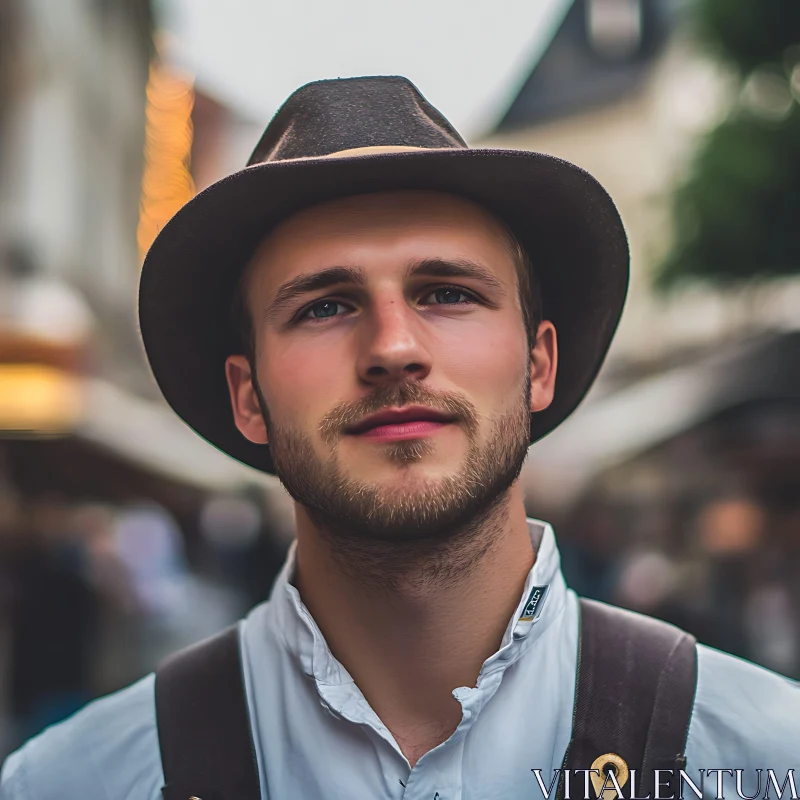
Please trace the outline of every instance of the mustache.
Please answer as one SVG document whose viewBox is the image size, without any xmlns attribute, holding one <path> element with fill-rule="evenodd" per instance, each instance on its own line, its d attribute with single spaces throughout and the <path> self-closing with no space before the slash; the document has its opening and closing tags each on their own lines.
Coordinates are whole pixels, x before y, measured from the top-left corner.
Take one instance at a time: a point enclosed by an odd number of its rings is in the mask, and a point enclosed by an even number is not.
<svg viewBox="0 0 800 800">
<path fill-rule="evenodd" d="M 375 392 L 353 403 L 342 403 L 330 411 L 321 421 L 319 427 L 320 437 L 328 444 L 332 444 L 342 433 L 344 429 L 358 422 L 364 417 L 389 408 L 411 405 L 422 405 L 454 417 L 470 432 L 474 431 L 478 424 L 478 414 L 474 406 L 465 398 L 455 393 L 432 389 L 417 381 L 406 381 L 402 383 L 379 387 Z"/>
</svg>

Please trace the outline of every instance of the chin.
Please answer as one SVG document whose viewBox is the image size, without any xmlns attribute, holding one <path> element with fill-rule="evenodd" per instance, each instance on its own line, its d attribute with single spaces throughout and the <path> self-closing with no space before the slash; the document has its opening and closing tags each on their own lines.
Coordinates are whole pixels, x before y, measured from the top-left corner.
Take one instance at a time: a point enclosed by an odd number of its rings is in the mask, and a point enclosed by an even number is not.
<svg viewBox="0 0 800 800">
<path fill-rule="evenodd" d="M 408 462 L 389 461 L 384 459 L 378 464 L 363 465 L 351 470 L 344 469 L 347 480 L 360 482 L 390 492 L 396 487 L 406 493 L 417 487 L 420 491 L 431 490 L 438 481 L 455 478 L 461 466 L 460 462 L 435 460 L 428 460 Z"/>
</svg>

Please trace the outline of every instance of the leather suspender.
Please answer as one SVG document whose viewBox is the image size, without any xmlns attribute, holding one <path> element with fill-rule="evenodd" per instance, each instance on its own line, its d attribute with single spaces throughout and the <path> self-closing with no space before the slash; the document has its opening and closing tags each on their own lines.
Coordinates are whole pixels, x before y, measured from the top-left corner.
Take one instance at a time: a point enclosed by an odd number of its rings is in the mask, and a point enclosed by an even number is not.
<svg viewBox="0 0 800 800">
<path fill-rule="evenodd" d="M 157 670 L 155 688 L 158 732 L 165 783 L 162 792 L 164 800 L 261 800 L 257 762 L 251 731 L 241 660 L 238 626 L 232 626 L 219 634 L 183 650 L 167 659 Z"/>
<path fill-rule="evenodd" d="M 679 770 L 686 767 L 685 749 L 696 689 L 696 640 L 691 635 L 661 621 L 601 603 L 581 599 L 581 627 L 572 738 L 563 765 L 571 773 L 573 798 L 584 798 L 585 790 L 583 774 L 576 776 L 573 770 L 591 769 L 599 757 L 612 753 L 622 758 L 630 771 L 635 770 L 635 787 L 625 786 L 624 795 L 638 797 L 655 796 L 655 769 L 671 770 L 661 775 L 660 797 L 679 796 Z M 566 794 L 563 772 L 557 797 L 562 800 Z M 600 777 L 606 779 L 602 765 L 598 765 Z M 594 799 L 598 793 L 590 791 Z"/>
<path fill-rule="evenodd" d="M 636 797 L 654 796 L 653 769 L 675 770 L 685 767 L 685 746 L 696 686 L 696 651 L 694 638 L 666 623 L 589 600 L 581 600 L 581 627 L 572 738 L 562 765 L 568 770 L 589 769 L 599 756 L 614 754 L 622 758 L 635 773 Z M 234 626 L 169 658 L 156 672 L 156 701 L 159 738 L 165 782 L 162 792 L 164 800 L 260 800 L 261 796 L 240 655 L 238 628 Z M 584 797 L 584 780 L 573 777 L 570 796 L 574 800 Z M 660 796 L 678 796 L 670 784 L 664 774 Z M 558 791 L 559 800 L 566 796 L 563 772 Z M 632 796 L 627 785 L 624 796 Z"/>
</svg>

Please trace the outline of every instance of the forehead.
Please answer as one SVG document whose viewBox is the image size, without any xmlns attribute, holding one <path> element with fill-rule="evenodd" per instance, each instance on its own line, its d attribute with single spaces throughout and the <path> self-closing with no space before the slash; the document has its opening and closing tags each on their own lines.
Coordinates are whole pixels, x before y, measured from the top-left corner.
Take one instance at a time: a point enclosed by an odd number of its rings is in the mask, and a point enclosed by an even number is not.
<svg viewBox="0 0 800 800">
<path fill-rule="evenodd" d="M 312 207 L 290 217 L 270 232 L 256 250 L 248 268 L 251 278 L 263 287 L 275 287 L 282 281 L 305 271 L 336 265 L 375 266 L 377 262 L 400 266 L 415 258 L 468 258 L 482 262 L 500 277 L 510 277 L 513 272 L 509 233 L 500 221 L 484 208 L 464 198 L 438 192 L 418 191 L 380 193 L 342 198 Z"/>
</svg>

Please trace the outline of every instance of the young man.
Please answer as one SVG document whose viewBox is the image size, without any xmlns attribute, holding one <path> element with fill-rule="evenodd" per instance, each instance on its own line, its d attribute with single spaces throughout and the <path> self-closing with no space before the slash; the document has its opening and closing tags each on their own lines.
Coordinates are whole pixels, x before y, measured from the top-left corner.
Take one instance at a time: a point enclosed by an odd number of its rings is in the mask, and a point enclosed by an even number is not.
<svg viewBox="0 0 800 800">
<path fill-rule="evenodd" d="M 653 766 L 682 769 L 707 796 L 762 795 L 774 787 L 792 794 L 800 736 L 800 689 L 776 674 L 701 646 L 668 626 L 580 601 L 564 584 L 552 528 L 526 517 L 518 478 L 528 447 L 570 414 L 594 380 L 619 319 L 628 282 L 628 252 L 622 224 L 608 196 L 591 177 L 570 164 L 540 154 L 469 149 L 445 119 L 402 78 L 369 78 L 312 83 L 293 94 L 269 126 L 246 169 L 211 187 L 182 209 L 158 237 L 144 266 L 140 298 L 142 333 L 154 374 L 171 406 L 201 435 L 234 457 L 279 477 L 296 502 L 297 539 L 269 600 L 252 611 L 231 639 L 242 666 L 225 672 L 222 639 L 180 656 L 161 672 L 98 702 L 33 740 L 10 758 L 3 771 L 0 798 L 34 800 L 154 798 L 173 798 L 408 798 L 432 800 L 598 796 L 593 779 L 610 771 L 629 798 L 646 785 L 669 797 Z M 568 780 L 560 769 L 584 769 Z"/>
</svg>

